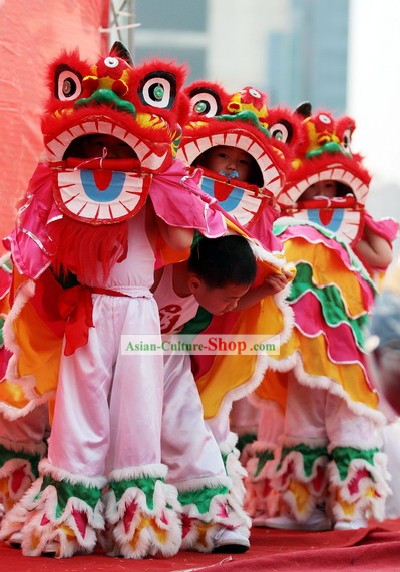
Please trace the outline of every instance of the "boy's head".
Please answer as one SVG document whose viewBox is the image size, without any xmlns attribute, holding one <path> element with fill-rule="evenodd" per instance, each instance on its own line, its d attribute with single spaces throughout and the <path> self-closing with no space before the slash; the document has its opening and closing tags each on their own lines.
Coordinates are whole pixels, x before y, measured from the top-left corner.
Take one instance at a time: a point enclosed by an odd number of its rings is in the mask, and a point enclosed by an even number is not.
<svg viewBox="0 0 400 572">
<path fill-rule="evenodd" d="M 105 157 L 109 159 L 114 159 L 135 158 L 136 156 L 133 150 L 124 142 L 111 135 L 97 133 L 78 137 L 68 149 L 68 156 L 75 156 L 83 158 L 88 158 Z"/>
<path fill-rule="evenodd" d="M 329 198 L 342 197 L 346 196 L 348 194 L 353 194 L 350 188 L 346 185 L 338 181 L 332 180 L 321 180 L 309 186 L 301 195 L 298 200 L 304 201 L 311 200 L 317 197 L 325 197 Z"/>
<path fill-rule="evenodd" d="M 194 165 L 203 167 L 232 179 L 234 179 L 263 187 L 263 178 L 259 167 L 255 159 L 248 152 L 236 147 L 220 145 L 209 149 L 203 153 L 195 160 Z"/>
<path fill-rule="evenodd" d="M 257 269 L 255 256 L 247 239 L 239 235 L 229 235 L 212 239 L 201 237 L 192 247 L 187 266 L 189 271 L 188 286 L 191 293 L 199 304 L 212 314 L 218 315 L 234 310 L 241 297 L 246 294 L 255 278 Z"/>
</svg>

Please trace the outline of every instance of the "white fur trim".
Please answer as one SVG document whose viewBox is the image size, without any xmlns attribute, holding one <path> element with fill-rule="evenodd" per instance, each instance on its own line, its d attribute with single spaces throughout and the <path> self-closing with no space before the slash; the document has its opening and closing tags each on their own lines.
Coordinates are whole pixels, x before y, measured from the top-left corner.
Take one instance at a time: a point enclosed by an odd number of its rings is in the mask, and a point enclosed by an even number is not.
<svg viewBox="0 0 400 572">
<path fill-rule="evenodd" d="M 0 438 L 0 445 L 8 450 L 16 453 L 20 453 L 20 452 L 32 455 L 42 456 L 46 451 L 46 446 L 44 442 L 40 443 L 20 442 L 14 441 L 4 438 Z"/>
<path fill-rule="evenodd" d="M 227 454 L 231 453 L 235 448 L 237 444 L 238 440 L 238 436 L 235 432 L 230 432 L 229 435 L 225 441 L 219 444 L 220 449 L 222 453 L 226 455 Z"/>
<path fill-rule="evenodd" d="M 122 555 L 126 558 L 142 558 L 160 551 L 165 556 L 172 556 L 179 550 L 181 541 L 181 529 L 178 514 L 180 506 L 177 500 L 177 492 L 175 488 L 157 480 L 154 487 L 153 502 L 153 509 L 148 508 L 144 492 L 136 487 L 128 487 L 117 504 L 115 495 L 111 487 L 105 496 L 106 510 L 106 519 L 112 525 L 110 528 L 115 544 L 113 555 Z M 131 520 L 126 530 L 125 512 L 134 506 L 134 510 Z M 164 543 L 156 533 L 157 529 L 163 531 L 166 538 Z M 145 521 L 149 523 L 145 527 L 138 526 Z M 130 542 L 135 536 L 135 544 Z M 168 504 L 173 508 L 167 508 Z"/>
<path fill-rule="evenodd" d="M 71 473 L 55 466 L 50 463 L 46 457 L 39 462 L 39 471 L 41 475 L 49 476 L 56 481 L 60 482 L 64 481 L 74 485 L 82 485 L 89 488 L 89 487 L 101 490 L 107 483 L 107 479 L 101 476 L 97 477 L 88 477 Z"/>
<path fill-rule="evenodd" d="M 132 480 L 140 478 L 155 478 L 159 479 L 161 478 L 165 479 L 167 475 L 168 467 L 162 464 L 151 464 L 149 465 L 143 465 L 139 467 L 133 467 L 124 469 L 120 469 L 112 471 L 108 476 L 108 481 L 114 481 L 118 482 L 124 480 Z"/>
<path fill-rule="evenodd" d="M 229 477 L 225 475 L 215 476 L 205 477 L 190 479 L 183 481 L 173 483 L 179 492 L 193 491 L 197 491 L 206 488 L 210 488 L 225 487 L 229 489 L 233 488 L 232 487 L 232 481 Z"/>
</svg>

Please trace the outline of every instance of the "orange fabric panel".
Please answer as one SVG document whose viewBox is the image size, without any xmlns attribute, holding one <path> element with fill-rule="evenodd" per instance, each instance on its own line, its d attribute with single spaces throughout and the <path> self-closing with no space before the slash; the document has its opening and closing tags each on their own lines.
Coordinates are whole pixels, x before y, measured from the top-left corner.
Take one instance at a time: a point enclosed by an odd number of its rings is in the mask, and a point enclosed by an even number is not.
<svg viewBox="0 0 400 572">
<path fill-rule="evenodd" d="M 10 232 L 16 217 L 16 202 L 22 197 L 42 151 L 40 124 L 41 105 L 46 95 L 46 68 L 49 62 L 58 55 L 63 48 L 70 49 L 79 48 L 82 57 L 90 59 L 96 58 L 108 48 L 108 35 L 99 32 L 99 28 L 108 26 L 110 0 L 59 0 L 52 2 L 45 0 L 2 0 L 0 4 L 0 171 L 0 239 Z M 0 254 L 5 252 L 0 240 Z"/>
</svg>

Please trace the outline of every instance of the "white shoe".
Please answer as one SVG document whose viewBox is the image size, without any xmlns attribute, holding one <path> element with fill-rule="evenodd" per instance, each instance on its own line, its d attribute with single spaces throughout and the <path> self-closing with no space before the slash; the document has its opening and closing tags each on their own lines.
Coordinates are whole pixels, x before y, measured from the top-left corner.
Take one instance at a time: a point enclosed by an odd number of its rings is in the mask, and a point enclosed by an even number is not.
<svg viewBox="0 0 400 572">
<path fill-rule="evenodd" d="M 366 528 L 368 527 L 368 523 L 366 519 L 360 518 L 362 519 L 356 519 L 352 521 L 337 521 L 334 526 L 334 530 L 356 530 L 362 528 Z"/>
<path fill-rule="evenodd" d="M 289 515 L 282 515 L 265 519 L 263 525 L 259 524 L 257 525 L 269 528 L 288 530 L 322 531 L 331 530 L 332 528 L 332 524 L 325 512 L 319 509 L 314 509 L 309 518 L 304 522 L 299 521 Z"/>
<path fill-rule="evenodd" d="M 15 532 L 10 535 L 6 542 L 9 546 L 11 546 L 15 548 L 19 548 L 21 547 L 22 539 L 22 533 L 20 532 Z"/>
<path fill-rule="evenodd" d="M 242 553 L 246 551 L 250 548 L 250 543 L 247 537 L 237 530 L 227 528 L 223 526 L 215 528 L 215 533 L 212 538 L 214 546 L 212 553 Z"/>
</svg>

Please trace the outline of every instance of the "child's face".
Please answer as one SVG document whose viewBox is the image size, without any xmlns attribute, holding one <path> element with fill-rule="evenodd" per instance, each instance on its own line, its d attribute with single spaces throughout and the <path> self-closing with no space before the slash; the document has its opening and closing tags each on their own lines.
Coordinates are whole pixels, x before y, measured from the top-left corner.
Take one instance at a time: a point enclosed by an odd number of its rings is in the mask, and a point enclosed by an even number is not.
<svg viewBox="0 0 400 572">
<path fill-rule="evenodd" d="M 245 182 L 249 182 L 251 173 L 252 163 L 252 157 L 246 152 L 241 149 L 229 146 L 218 146 L 209 150 L 206 155 L 207 159 L 202 164 L 202 166 L 222 175 Z"/>
<path fill-rule="evenodd" d="M 193 274 L 192 279 L 189 279 L 189 289 L 199 305 L 212 314 L 218 316 L 235 309 L 241 297 L 247 293 L 251 285 L 230 284 L 221 288 L 211 288 L 201 279 Z"/>
<path fill-rule="evenodd" d="M 134 157 L 134 154 L 132 150 L 127 144 L 113 136 L 104 134 L 92 134 L 85 137 L 82 141 L 82 152 L 81 156 L 87 158 L 103 157 L 103 150 L 106 149 L 105 157 L 111 159 L 121 159 Z"/>
<path fill-rule="evenodd" d="M 318 196 L 321 196 L 329 198 L 335 198 L 337 190 L 337 185 L 336 181 L 330 180 L 326 180 L 324 181 L 320 181 L 314 184 L 310 185 L 302 194 L 298 200 L 306 201 L 307 200 L 311 200 Z"/>
</svg>

